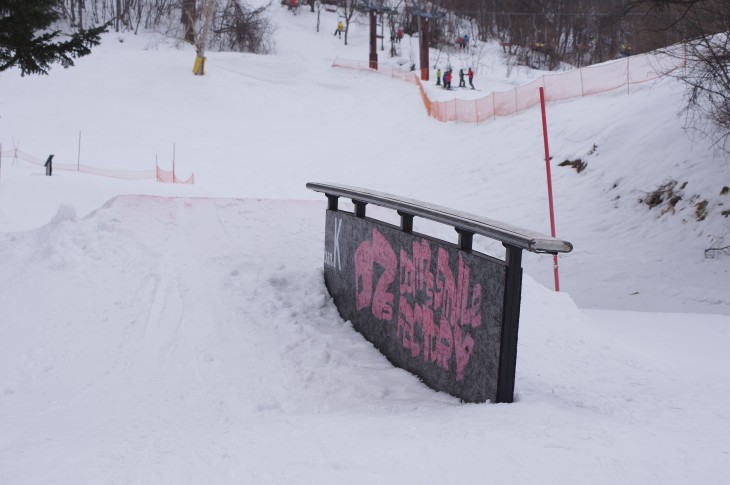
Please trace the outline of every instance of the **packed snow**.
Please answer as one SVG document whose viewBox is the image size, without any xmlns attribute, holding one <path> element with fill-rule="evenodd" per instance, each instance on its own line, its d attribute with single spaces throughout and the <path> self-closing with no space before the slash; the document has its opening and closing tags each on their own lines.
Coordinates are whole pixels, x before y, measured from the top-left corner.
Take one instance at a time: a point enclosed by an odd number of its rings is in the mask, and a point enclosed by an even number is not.
<svg viewBox="0 0 730 485">
<path fill-rule="evenodd" d="M 730 182 L 728 158 L 682 127 L 682 86 L 671 79 L 547 105 L 558 237 L 572 242 L 575 251 L 560 257 L 560 293 L 553 291 L 552 257 L 525 253 L 515 403 L 474 405 L 426 388 L 415 376 L 394 367 L 339 316 L 322 281 L 325 197 L 304 188 L 307 181 L 334 182 L 388 192 L 462 210 L 545 233 L 550 231 L 540 109 L 536 108 L 478 125 L 441 123 L 427 116 L 417 87 L 385 75 L 331 67 L 335 58 L 367 60 L 367 26 L 361 21 L 351 26 L 348 45 L 332 35 L 337 16 L 323 11 L 318 33 L 315 15 L 302 8 L 297 16 L 274 4 L 277 53 L 269 56 L 209 52 L 205 76 L 192 76 L 194 49 L 153 33 L 108 33 L 100 46 L 70 69 L 54 68 L 49 76 L 21 77 L 17 71 L 0 72 L 0 370 L 0 484 L 400 483 L 725 484 L 730 473 L 730 354 L 730 256 L 705 257 L 705 249 L 730 235 L 730 195 L 719 195 Z M 64 170 L 46 178 L 43 169 L 7 154 L 15 148 L 43 160 L 121 170 L 172 169 L 182 178 L 195 173 L 195 185 L 116 179 Z M 523 68 L 506 69 L 499 47 L 484 44 L 478 58 L 449 60 L 473 64 L 481 94 L 511 89 L 543 74 Z M 638 201 L 671 179 L 684 185 L 682 201 L 652 209 Z M 417 40 L 405 37 L 394 60 L 379 50 L 381 63 L 407 66 L 416 58 Z M 455 242 L 454 229 L 415 219 L 416 230 Z M 479 96 L 474 91 L 443 92 L 431 80 L 426 90 L 435 99 Z M 476 250 L 503 258 L 500 244 L 477 237 Z M 557 163 L 579 158 L 588 164 L 581 173 Z M 393 222 L 395 214 L 368 206 L 368 215 Z M 695 204 L 707 199 L 705 220 L 697 220 Z M 432 64 L 443 62 L 444 53 L 432 51 Z"/>
</svg>

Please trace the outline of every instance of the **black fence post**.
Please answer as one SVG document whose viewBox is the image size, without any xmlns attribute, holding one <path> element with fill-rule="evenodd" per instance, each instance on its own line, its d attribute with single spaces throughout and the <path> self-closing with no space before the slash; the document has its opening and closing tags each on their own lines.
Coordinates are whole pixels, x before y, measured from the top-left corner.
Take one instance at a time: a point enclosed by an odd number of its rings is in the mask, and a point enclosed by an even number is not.
<svg viewBox="0 0 730 485">
<path fill-rule="evenodd" d="M 414 216 L 405 212 L 401 211 L 397 211 L 401 218 L 400 226 L 402 231 L 409 234 L 413 233 L 413 222 Z"/>
<path fill-rule="evenodd" d="M 50 154 L 44 165 L 46 169 L 46 176 L 51 176 L 52 174 L 52 160 L 54 156 L 53 154 Z"/>
<path fill-rule="evenodd" d="M 472 249 L 473 240 L 474 232 L 466 230 L 456 227 L 455 229 L 459 236 L 458 241 L 459 249 L 466 251 L 471 251 Z"/>
<path fill-rule="evenodd" d="M 328 194 L 326 194 L 326 195 L 328 202 L 328 210 L 335 211 L 339 210 L 338 209 L 338 202 L 339 196 L 335 196 Z"/>
<path fill-rule="evenodd" d="M 517 344 L 520 310 L 522 279 L 522 270 L 521 266 L 522 250 L 509 244 L 503 244 L 506 248 L 506 258 L 507 265 L 505 289 L 499 372 L 497 388 L 497 402 L 504 403 L 512 403 L 514 398 L 514 392 L 517 352 Z"/>
<path fill-rule="evenodd" d="M 355 209 L 354 212 L 355 216 L 359 218 L 365 218 L 366 214 L 366 208 L 367 202 L 360 201 L 356 200 L 352 200 Z"/>
</svg>

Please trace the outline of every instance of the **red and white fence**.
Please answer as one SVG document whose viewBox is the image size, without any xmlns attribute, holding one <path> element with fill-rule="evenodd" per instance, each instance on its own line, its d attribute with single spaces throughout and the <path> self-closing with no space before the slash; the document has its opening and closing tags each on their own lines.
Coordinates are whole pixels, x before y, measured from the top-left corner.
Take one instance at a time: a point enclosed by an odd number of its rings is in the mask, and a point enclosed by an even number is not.
<svg viewBox="0 0 730 485">
<path fill-rule="evenodd" d="M 194 174 L 192 174 L 186 179 L 181 179 L 177 177 L 173 166 L 173 170 L 165 170 L 156 165 L 156 169 L 144 170 L 123 170 L 100 168 L 82 164 L 67 164 L 54 162 L 51 167 L 56 170 L 79 172 L 113 178 L 131 180 L 155 180 L 162 183 L 194 184 Z M 15 161 L 24 161 L 40 167 L 45 166 L 45 161 L 24 152 L 18 149 L 0 151 L 0 159 L 7 163 L 8 160 Z"/>
<path fill-rule="evenodd" d="M 500 116 L 511 115 L 538 105 L 540 101 L 539 88 L 543 86 L 546 101 L 555 101 L 569 99 L 611 91 L 624 87 L 630 92 L 630 86 L 658 79 L 680 65 L 679 56 L 663 54 L 643 54 L 564 72 L 547 74 L 527 84 L 505 92 L 493 92 L 481 98 L 468 100 L 456 99 L 445 101 L 434 101 L 429 98 L 428 93 L 418 77 L 417 71 L 408 71 L 388 66 L 380 66 L 376 72 L 407 81 L 418 85 L 429 116 L 443 122 L 454 121 L 472 123 L 478 123 Z M 373 72 L 367 62 L 342 59 L 337 58 L 332 66 Z"/>
</svg>

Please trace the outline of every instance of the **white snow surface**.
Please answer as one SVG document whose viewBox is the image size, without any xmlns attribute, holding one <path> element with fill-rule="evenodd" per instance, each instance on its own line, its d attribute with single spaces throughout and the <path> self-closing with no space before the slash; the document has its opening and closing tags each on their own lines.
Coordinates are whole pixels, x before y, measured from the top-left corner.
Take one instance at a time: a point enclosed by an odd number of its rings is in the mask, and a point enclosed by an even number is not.
<svg viewBox="0 0 730 485">
<path fill-rule="evenodd" d="M 729 162 L 706 139 L 689 137 L 678 114 L 683 88 L 671 79 L 547 106 L 558 236 L 575 244 L 574 252 L 560 257 L 561 293 L 553 291 L 552 257 L 525 253 L 515 403 L 474 405 L 426 388 L 415 376 L 394 367 L 339 316 L 322 282 L 325 196 L 304 189 L 307 181 L 343 183 L 420 199 L 546 233 L 550 232 L 541 121 L 538 108 L 478 125 L 441 123 L 427 117 L 416 86 L 385 76 L 331 67 L 334 57 L 367 60 L 367 25 L 353 24 L 347 47 L 332 34 L 337 17 L 323 11 L 321 32 L 316 32 L 316 16 L 303 8 L 296 17 L 274 4 L 277 54 L 269 56 L 209 52 L 205 77 L 192 76 L 193 49 L 152 34 L 106 34 L 103 44 L 68 70 L 57 67 L 47 76 L 22 78 L 17 71 L 0 72 L 0 140 L 3 152 L 16 147 L 41 159 L 123 170 L 171 168 L 173 145 L 179 178 L 195 173 L 195 186 L 120 180 L 62 170 L 46 178 L 42 168 L 4 157 L 0 164 L 0 474 L 1 484 L 311 484 L 373 483 L 726 484 L 730 473 L 730 257 L 704 258 L 704 250 L 720 237 L 730 238 L 730 195 L 719 195 L 730 182 Z M 474 81 L 483 91 L 506 90 L 543 74 L 516 68 L 508 78 L 498 47 L 486 45 Z M 650 210 L 637 200 L 669 179 L 688 184 L 673 213 Z M 398 60 L 379 52 L 382 63 L 409 63 L 418 40 L 405 37 Z M 416 229 L 454 242 L 454 229 L 416 220 Z M 478 237 L 475 249 L 502 257 L 501 245 Z M 582 173 L 556 163 L 578 158 L 588 162 Z M 708 217 L 698 222 L 693 204 L 707 198 Z M 393 222 L 395 214 L 369 207 L 369 215 Z M 431 96 L 476 96 L 474 92 L 445 93 L 430 85 Z"/>
</svg>

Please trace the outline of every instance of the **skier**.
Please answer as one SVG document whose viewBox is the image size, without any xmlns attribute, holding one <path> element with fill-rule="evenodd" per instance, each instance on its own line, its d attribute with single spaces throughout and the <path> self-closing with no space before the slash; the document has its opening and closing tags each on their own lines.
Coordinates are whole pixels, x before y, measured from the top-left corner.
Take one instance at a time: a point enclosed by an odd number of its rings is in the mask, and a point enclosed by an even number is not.
<svg viewBox="0 0 730 485">
<path fill-rule="evenodd" d="M 459 87 L 466 87 L 465 83 L 463 67 L 459 72 Z"/>
<path fill-rule="evenodd" d="M 342 20 L 339 20 L 338 23 L 337 27 L 333 35 L 338 36 L 341 38 L 342 30 L 343 32 L 344 26 Z"/>
<path fill-rule="evenodd" d="M 468 70 L 467 74 L 471 88 L 471 89 L 475 89 L 473 82 L 474 73 L 471 67 L 469 67 Z"/>
<path fill-rule="evenodd" d="M 462 45 L 464 48 L 468 47 L 469 43 L 469 35 L 467 34 L 465 34 L 463 38 L 463 45 Z"/>
<path fill-rule="evenodd" d="M 445 72 L 444 77 L 444 81 L 443 85 L 444 89 L 451 89 L 452 72 L 450 69 Z"/>
<path fill-rule="evenodd" d="M 441 86 L 441 72 L 440 68 L 438 68 L 436 74 L 436 85 Z"/>
</svg>

